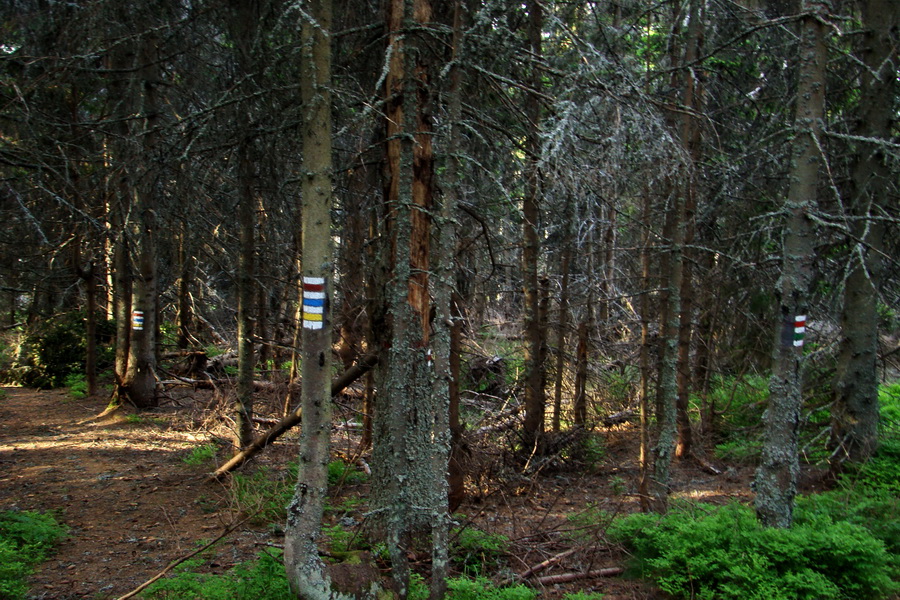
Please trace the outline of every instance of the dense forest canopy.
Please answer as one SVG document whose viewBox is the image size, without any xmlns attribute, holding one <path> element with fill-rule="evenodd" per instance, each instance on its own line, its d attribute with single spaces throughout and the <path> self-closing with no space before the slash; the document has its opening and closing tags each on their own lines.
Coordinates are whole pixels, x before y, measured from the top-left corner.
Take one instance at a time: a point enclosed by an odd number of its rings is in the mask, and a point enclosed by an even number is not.
<svg viewBox="0 0 900 600">
<path fill-rule="evenodd" d="M 113 403 L 156 409 L 166 387 L 211 380 L 230 368 L 233 448 L 238 455 L 254 444 L 255 399 L 268 381 L 304 382 L 285 402 L 285 416 L 302 400 L 301 485 L 291 507 L 286 557 L 293 591 L 310 597 L 328 590 L 315 547 L 330 429 L 330 383 L 340 372 L 366 372 L 364 445 L 373 444 L 373 514 L 379 515 L 400 596 L 406 597 L 410 574 L 403 540 L 427 530 L 433 545 L 433 598 L 445 593 L 447 506 L 464 496 L 465 398 L 494 399 L 517 432 L 509 449 L 525 472 L 598 425 L 640 422 L 640 506 L 665 513 L 674 457 L 709 463 L 709 450 L 727 439 L 736 389 L 757 380 L 767 408 L 757 428 L 756 514 L 764 525 L 790 527 L 801 454 L 814 453 L 834 477 L 878 451 L 880 385 L 897 379 L 900 336 L 900 131 L 900 11 L 892 0 L 604 0 L 591 1 L 273 0 L 7 0 L 0 8 L 0 293 L 3 378 L 27 386 L 54 387 L 80 372 L 95 395 L 105 372 L 113 382 Z"/>
</svg>

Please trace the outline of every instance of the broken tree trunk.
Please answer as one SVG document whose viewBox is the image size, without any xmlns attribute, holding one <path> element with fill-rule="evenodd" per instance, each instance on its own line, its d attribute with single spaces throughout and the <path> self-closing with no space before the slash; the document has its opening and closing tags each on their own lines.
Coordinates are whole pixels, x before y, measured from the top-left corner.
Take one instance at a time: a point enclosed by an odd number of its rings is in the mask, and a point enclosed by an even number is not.
<svg viewBox="0 0 900 600">
<path fill-rule="evenodd" d="M 221 466 L 210 476 L 210 480 L 219 480 L 232 471 L 238 468 L 282 435 L 297 425 L 302 421 L 302 409 L 298 407 L 277 424 L 255 439 L 242 450 Z M 331 383 L 331 397 L 336 396 L 345 388 L 371 369 L 378 363 L 378 356 L 373 353 L 364 357 L 356 364 Z"/>
</svg>

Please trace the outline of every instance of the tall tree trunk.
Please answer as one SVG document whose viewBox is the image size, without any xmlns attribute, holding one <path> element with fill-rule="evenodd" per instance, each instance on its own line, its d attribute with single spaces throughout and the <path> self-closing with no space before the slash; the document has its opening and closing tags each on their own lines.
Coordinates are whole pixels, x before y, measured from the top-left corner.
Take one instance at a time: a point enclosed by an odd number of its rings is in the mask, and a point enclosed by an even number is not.
<svg viewBox="0 0 900 600">
<path fill-rule="evenodd" d="M 132 291 L 131 264 L 128 256 L 129 252 L 124 231 L 119 228 L 118 233 L 114 234 L 113 249 L 113 315 L 115 320 L 116 330 L 115 363 L 116 396 L 117 402 L 121 400 L 120 391 L 124 393 L 123 387 L 128 366 L 128 358 L 130 354 L 131 333 L 131 316 Z"/>
<path fill-rule="evenodd" d="M 881 145 L 867 144 L 855 155 L 848 206 L 850 214 L 851 248 L 850 265 L 844 288 L 844 300 L 841 315 L 842 336 L 835 386 L 835 400 L 832 411 L 832 444 L 838 449 L 831 470 L 839 473 L 845 461 L 864 462 L 876 450 L 879 413 L 876 361 L 878 348 L 877 306 L 878 290 L 882 277 L 885 228 L 882 222 L 869 220 L 889 205 L 887 190 L 893 176 Z M 898 88 L 896 74 L 900 64 L 898 56 L 898 15 L 896 3 L 889 0 L 865 0 L 862 4 L 863 35 L 861 58 L 866 68 L 862 70 L 857 135 L 866 140 L 890 140 L 893 107 Z"/>
<path fill-rule="evenodd" d="M 571 237 L 571 229 L 565 235 L 563 254 L 561 262 L 562 277 L 560 294 L 556 366 L 554 389 L 554 397 L 552 421 L 552 430 L 559 433 L 561 425 L 562 399 L 562 392 L 564 377 L 566 352 L 565 345 L 568 326 L 569 310 L 569 274 L 573 243 Z M 573 217 L 568 217 L 566 222 L 570 224 Z"/>
<path fill-rule="evenodd" d="M 431 233 L 434 198 L 432 132 L 432 76 L 429 34 L 433 32 L 431 4 L 428 0 L 394 0 L 388 5 L 387 23 L 391 48 L 386 82 L 386 168 L 384 237 L 389 243 L 382 281 L 384 297 L 383 308 L 373 315 L 373 327 L 382 319 L 389 333 L 388 347 L 380 377 L 378 404 L 375 412 L 373 455 L 373 504 L 386 537 L 396 590 L 403 600 L 409 592 L 409 553 L 414 534 L 430 532 L 433 556 L 439 569 L 445 568 L 447 507 L 446 469 L 449 449 L 447 394 L 435 394 L 434 378 L 445 379 L 448 368 L 448 333 L 445 327 L 435 323 L 435 339 L 431 334 L 432 304 L 429 291 L 431 268 L 443 275 L 444 271 L 435 261 L 444 254 L 443 245 L 432 258 Z M 437 281 L 435 289 L 443 297 L 447 288 Z M 449 307 L 434 305 L 435 311 L 445 312 Z"/>
<path fill-rule="evenodd" d="M 463 28 L 462 0 L 453 0 L 452 58 L 449 79 L 447 153 L 445 174 L 449 186 L 444 199 L 442 226 L 439 241 L 441 254 L 439 262 L 445 270 L 440 290 L 450 293 L 448 299 L 441 298 L 439 306 L 446 300 L 449 304 L 449 311 L 441 318 L 449 320 L 448 366 L 446 375 L 449 379 L 447 387 L 448 399 L 448 424 L 450 432 L 450 452 L 448 468 L 448 487 L 449 513 L 454 512 L 465 498 L 465 484 L 463 428 L 460 418 L 460 377 L 463 327 L 462 298 L 454 284 L 457 280 L 455 267 L 456 250 L 455 211 L 460 198 L 461 173 L 460 156 L 461 151 L 462 89 L 459 63 L 462 58 Z M 433 596 L 443 596 L 444 587 L 436 588 L 433 581 Z M 446 573 L 442 573 L 444 581 L 439 584 L 445 586 Z"/>
<path fill-rule="evenodd" d="M 236 153 L 237 220 L 239 242 L 237 274 L 237 336 L 238 368 L 235 400 L 232 413 L 234 421 L 233 446 L 236 453 L 253 439 L 252 417 L 254 400 L 253 385 L 256 357 L 253 341 L 255 332 L 256 268 L 257 207 L 259 202 L 257 195 L 257 179 L 260 153 L 258 149 L 256 116 L 261 109 L 252 97 L 259 90 L 260 64 L 259 52 L 262 45 L 262 21 L 268 8 L 267 1 L 249 2 L 242 0 L 229 0 L 230 11 L 228 24 L 239 72 L 239 85 L 248 99 L 235 107 L 240 111 L 235 115 L 237 144 Z"/>
<path fill-rule="evenodd" d="M 640 471 L 638 492 L 642 513 L 651 511 L 650 493 L 651 469 L 652 465 L 650 444 L 651 440 L 650 430 L 651 412 L 650 406 L 652 341 L 650 332 L 651 306 L 650 298 L 651 276 L 651 260 L 650 255 L 651 233 L 650 227 L 645 227 L 640 252 L 641 274 L 641 293 L 639 301 L 639 311 L 641 326 L 640 367 L 640 397 L 639 401 L 640 431 L 639 465 Z M 649 189 L 644 192 L 641 214 L 641 222 L 650 223 L 651 195 Z"/>
<path fill-rule="evenodd" d="M 779 298 L 781 327 L 775 336 L 773 354 L 773 370 L 769 384 L 769 405 L 763 417 L 764 439 L 761 460 L 754 483 L 756 512 L 761 523 L 767 526 L 787 528 L 791 525 L 797 478 L 799 473 L 798 434 L 802 396 L 801 362 L 802 358 L 802 339 L 798 340 L 808 309 L 808 295 L 814 255 L 815 233 L 810 214 L 815 210 L 819 166 L 821 161 L 819 140 L 824 116 L 824 97 L 826 54 L 823 22 L 828 13 L 828 3 L 822 0 L 803 0 L 801 21 L 795 130 L 788 196 L 784 209 L 786 216 L 783 238 L 783 260 L 780 287 L 775 291 Z"/>
<path fill-rule="evenodd" d="M 649 488 L 653 510 L 661 513 L 667 510 L 671 465 L 677 440 L 676 407 L 678 393 L 677 386 L 677 357 L 683 263 L 683 221 L 684 201 L 677 192 L 671 195 L 671 205 L 666 212 L 665 238 L 668 245 L 660 268 L 666 283 L 660 314 L 659 366 L 656 408 L 656 440 L 652 449 L 653 473 Z"/>
<path fill-rule="evenodd" d="M 192 329 L 193 317 L 192 313 L 191 288 L 193 281 L 196 260 L 193 254 L 189 240 L 190 238 L 187 225 L 183 224 L 179 242 L 178 253 L 180 269 L 180 276 L 178 282 L 177 344 L 178 349 L 186 350 L 191 344 L 193 338 Z"/>
<path fill-rule="evenodd" d="M 86 283 L 86 352 L 85 371 L 89 396 L 95 396 L 98 392 L 97 369 L 97 316 L 97 270 L 92 259 L 84 271 L 84 276 Z"/>
<path fill-rule="evenodd" d="M 155 407 L 158 403 L 156 392 L 156 348 L 158 325 L 158 312 L 157 233 L 160 227 L 158 216 L 159 173 L 156 166 L 158 147 L 159 108 L 158 89 L 159 83 L 157 48 L 159 41 L 154 33 L 140 40 L 140 50 L 136 57 L 138 62 L 130 92 L 136 113 L 143 117 L 134 124 L 141 129 L 133 133 L 141 142 L 141 159 L 145 163 L 132 176 L 131 182 L 133 198 L 132 208 L 133 220 L 130 229 L 136 255 L 132 303 L 131 335 L 127 368 L 122 387 L 129 400 L 139 408 Z"/>
<path fill-rule="evenodd" d="M 590 334 L 594 327 L 594 312 L 592 295 L 589 291 L 585 307 L 585 314 L 578 326 L 577 333 L 576 358 L 573 405 L 573 423 L 575 427 L 584 427 L 587 421 L 587 407 L 588 403 L 587 384 L 588 367 L 590 351 Z"/>
<path fill-rule="evenodd" d="M 684 222 L 682 272 L 678 341 L 677 372 L 677 396 L 676 417 L 678 433 L 676 456 L 683 458 L 692 454 L 693 432 L 688 411 L 690 395 L 693 390 L 690 358 L 693 329 L 693 273 L 692 266 L 695 253 L 690 248 L 694 241 L 697 186 L 695 171 L 700 158 L 700 128 L 697 120 L 701 110 L 699 86 L 694 73 L 703 33 L 701 5 L 700 0 L 690 0 L 689 19 L 683 64 L 682 112 L 679 117 L 681 143 L 690 161 L 684 188 Z"/>
<path fill-rule="evenodd" d="M 302 227 L 303 285 L 302 310 L 302 386 L 301 397 L 303 420 L 298 478 L 293 497 L 288 507 L 284 560 L 292 593 L 303 599 L 334 600 L 351 597 L 333 588 L 331 579 L 319 555 L 317 544 L 327 492 L 327 465 L 329 460 L 332 413 L 330 395 L 331 343 L 331 309 L 330 305 L 332 280 L 331 216 L 332 198 L 331 63 L 332 0 L 310 0 L 301 33 L 305 43 L 300 88 L 305 120 L 301 129 L 305 177 L 301 184 L 303 223 Z"/>
<path fill-rule="evenodd" d="M 538 163 L 540 150 L 539 133 L 541 108 L 537 95 L 542 83 L 542 75 L 536 63 L 531 66 L 530 84 L 535 92 L 526 96 L 525 111 L 528 122 L 525 192 L 522 211 L 523 220 L 522 277 L 523 285 L 524 323 L 525 413 L 523 435 L 523 451 L 526 456 L 541 453 L 541 438 L 544 431 L 545 410 L 544 367 L 542 360 L 545 333 L 542 327 L 538 265 L 540 253 L 539 233 L 540 223 L 540 179 Z M 529 48 L 534 62 L 541 57 L 543 16 L 541 4 L 536 0 L 529 0 L 526 5 L 529 17 L 528 32 Z"/>
<path fill-rule="evenodd" d="M 89 260 L 86 267 L 81 267 L 81 240 L 76 238 L 72 243 L 76 253 L 72 260 L 78 277 L 85 282 L 85 297 L 86 303 L 85 326 L 86 347 L 85 356 L 85 376 L 88 389 L 88 395 L 92 396 L 96 395 L 98 390 L 97 377 L 97 272 L 93 259 Z"/>
<path fill-rule="evenodd" d="M 252 441 L 253 437 L 252 417 L 254 398 L 254 368 L 256 363 L 253 341 L 254 329 L 253 314 L 256 285 L 254 281 L 256 224 L 255 212 L 256 200 L 254 192 L 255 163 L 252 157 L 252 139 L 243 140 L 238 149 L 238 181 L 239 193 L 238 204 L 239 250 L 237 280 L 237 326 L 238 370 L 235 402 L 233 411 L 234 427 L 233 449 L 235 453 Z"/>
</svg>

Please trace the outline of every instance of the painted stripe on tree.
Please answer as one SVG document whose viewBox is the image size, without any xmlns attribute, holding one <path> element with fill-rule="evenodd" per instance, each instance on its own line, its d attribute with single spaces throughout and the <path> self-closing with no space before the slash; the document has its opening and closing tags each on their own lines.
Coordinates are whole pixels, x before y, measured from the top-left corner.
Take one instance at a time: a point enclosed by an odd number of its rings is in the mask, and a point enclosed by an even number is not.
<svg viewBox="0 0 900 600">
<path fill-rule="evenodd" d="M 303 277 L 303 290 L 302 313 L 303 327 L 307 329 L 322 329 L 324 326 L 324 310 L 326 302 L 325 283 L 325 278 L 321 277 Z"/>
</svg>

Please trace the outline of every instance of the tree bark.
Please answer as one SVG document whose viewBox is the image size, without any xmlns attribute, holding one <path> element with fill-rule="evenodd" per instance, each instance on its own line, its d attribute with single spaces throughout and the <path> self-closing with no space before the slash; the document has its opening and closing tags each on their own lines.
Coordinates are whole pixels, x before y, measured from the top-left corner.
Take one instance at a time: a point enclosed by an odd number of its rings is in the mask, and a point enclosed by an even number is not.
<svg viewBox="0 0 900 600">
<path fill-rule="evenodd" d="M 776 291 L 780 304 L 780 328 L 775 336 L 773 352 L 773 370 L 769 384 L 769 405 L 763 417 L 764 439 L 761 460 L 754 483 L 756 512 L 761 523 L 767 526 L 785 528 L 791 526 L 797 478 L 799 473 L 798 433 L 802 400 L 802 340 L 794 340 L 808 311 L 808 295 L 814 255 L 815 233 L 810 213 L 815 210 L 819 167 L 821 163 L 819 142 L 824 114 L 824 96 L 826 56 L 823 19 L 827 14 L 827 3 L 822 0 L 803 0 L 801 20 L 795 134 L 788 195 L 785 205 L 786 220 L 783 236 L 783 259 L 780 286 Z"/>
<path fill-rule="evenodd" d="M 141 129 L 132 133 L 141 141 L 143 166 L 132 174 L 130 191 L 133 195 L 132 213 L 134 217 L 130 229 L 136 255 L 131 313 L 131 329 L 128 362 L 121 390 L 138 409 L 158 406 L 156 391 L 156 348 L 158 325 L 158 298 L 157 247 L 159 174 L 155 164 L 157 159 L 160 117 L 158 91 L 159 81 L 157 53 L 158 38 L 152 32 L 139 41 L 139 51 L 136 56 L 137 67 L 130 91 L 135 110 L 142 117 L 134 124 Z"/>
<path fill-rule="evenodd" d="M 552 428 L 554 432 L 559 432 L 561 427 L 562 393 L 564 378 L 566 350 L 565 345 L 568 327 L 569 311 L 569 274 L 573 243 L 572 238 L 571 224 L 575 214 L 569 207 L 568 212 L 563 252 L 561 263 L 562 278 L 560 291 L 556 362 L 554 390 L 554 397 L 552 421 Z M 571 205 L 571 198 L 566 201 Z"/>
<path fill-rule="evenodd" d="M 682 93 L 682 112 L 680 116 L 680 133 L 681 143 L 690 161 L 684 184 L 682 275 L 680 291 L 680 306 L 677 359 L 677 393 L 676 418 L 678 433 L 675 455 L 682 459 L 692 454 L 693 434 L 689 412 L 690 395 L 693 391 L 691 363 L 690 359 L 693 333 L 693 302 L 694 292 L 692 264 L 695 253 L 690 248 L 694 241 L 697 194 L 696 169 L 700 159 L 700 128 L 697 120 L 702 108 L 700 100 L 699 83 L 696 78 L 694 65 L 699 54 L 703 31 L 701 1 L 691 0 L 689 10 L 689 21 L 684 55 L 682 63 L 684 83 Z"/>
<path fill-rule="evenodd" d="M 373 329 L 382 321 L 382 341 L 387 345 L 379 375 L 378 395 L 373 430 L 373 510 L 387 543 L 396 591 L 402 599 L 409 593 L 409 553 L 414 534 L 430 533 L 432 554 L 438 571 L 446 567 L 447 482 L 446 475 L 449 447 L 447 394 L 444 389 L 448 368 L 448 334 L 445 324 L 435 322 L 432 336 L 432 317 L 450 310 L 445 305 L 446 285 L 439 280 L 447 275 L 439 263 L 445 254 L 444 223 L 439 234 L 442 246 L 432 257 L 431 239 L 432 215 L 443 210 L 434 206 L 433 99 L 433 79 L 430 37 L 436 33 L 432 23 L 432 10 L 429 0 L 394 0 L 388 5 L 387 24 L 390 60 L 386 78 L 386 180 L 383 227 L 386 244 L 380 290 L 383 300 L 373 314 Z M 432 304 L 429 286 L 442 298 L 441 305 Z"/>
<path fill-rule="evenodd" d="M 650 497 L 651 442 L 650 427 L 651 411 L 650 407 L 651 371 L 651 360 L 652 342 L 650 332 L 651 305 L 650 300 L 651 272 L 650 246 L 651 242 L 651 232 L 649 227 L 645 227 L 640 252 L 641 274 L 641 293 L 639 301 L 639 313 L 641 325 L 640 368 L 641 373 L 639 406 L 640 420 L 640 437 L 639 460 L 640 475 L 638 486 L 638 493 L 642 512 L 649 512 L 651 508 Z M 642 204 L 641 219 L 643 223 L 649 223 L 651 203 L 651 196 L 649 190 L 645 190 Z"/>
<path fill-rule="evenodd" d="M 540 177 L 538 164 L 540 149 L 539 134 L 540 118 L 540 101 L 536 94 L 540 90 L 542 79 L 537 64 L 532 64 L 530 82 L 534 92 L 527 95 L 525 101 L 525 112 L 529 122 L 526 143 L 525 190 L 522 212 L 523 222 L 522 275 L 524 314 L 524 330 L 523 341 L 525 377 L 525 415 L 523 429 L 523 452 L 526 457 L 541 453 L 542 436 L 544 431 L 545 410 L 544 367 L 542 360 L 545 333 L 542 327 L 540 304 L 540 287 L 538 275 L 540 212 Z M 541 4 L 536 0 L 530 0 L 526 4 L 529 18 L 528 25 L 529 48 L 534 62 L 541 57 L 543 14 Z"/>
<path fill-rule="evenodd" d="M 586 303 L 584 316 L 578 326 L 577 333 L 576 360 L 576 369 L 574 385 L 573 412 L 573 423 L 575 427 L 585 427 L 587 420 L 587 407 L 588 403 L 587 384 L 590 338 L 590 333 L 593 328 L 594 313 L 592 295 L 589 293 Z"/>
<path fill-rule="evenodd" d="M 334 588 L 325 566 L 320 558 L 317 545 L 327 493 L 327 465 L 329 461 L 332 412 L 328 385 L 331 366 L 331 294 L 333 263 L 331 240 L 332 176 L 331 77 L 331 40 L 332 0 L 310 0 L 301 30 L 304 46 L 300 91 L 305 114 L 301 130 L 302 140 L 304 177 L 301 185 L 303 222 L 302 226 L 303 284 L 302 311 L 302 380 L 301 403 L 304 426 L 301 434 L 298 479 L 293 497 L 288 506 L 284 559 L 291 591 L 300 599 L 337 600 L 350 596 Z"/>
<path fill-rule="evenodd" d="M 885 228 L 882 222 L 870 219 L 888 206 L 888 188 L 891 184 L 892 173 L 882 147 L 867 142 L 856 154 L 851 174 L 850 198 L 847 205 L 852 220 L 847 224 L 851 235 L 848 243 L 852 249 L 849 270 L 845 281 L 841 319 L 842 337 L 835 384 L 835 400 L 832 410 L 832 445 L 837 451 L 831 469 L 836 475 L 846 461 L 864 462 L 876 451 L 879 415 L 877 360 L 878 344 L 878 293 L 884 269 Z M 899 20 L 895 3 L 888 0 L 865 0 L 862 4 L 863 38 L 860 58 L 865 67 L 862 71 L 857 136 L 871 140 L 890 140 L 894 112 L 892 108 L 898 87 L 895 75 L 899 66 L 897 25 Z"/>
<path fill-rule="evenodd" d="M 252 340 L 254 333 L 253 310 L 255 294 L 254 272 L 255 260 L 255 199 L 253 189 L 255 166 L 251 154 L 252 140 L 246 138 L 238 147 L 238 183 L 239 193 L 238 204 L 239 250 L 237 273 L 237 334 L 238 368 L 235 403 L 233 409 L 234 428 L 233 446 L 235 454 L 253 440 L 253 428 L 252 419 L 254 398 L 253 387 L 255 360 L 254 346 Z"/>
<path fill-rule="evenodd" d="M 653 510 L 662 513 L 667 510 L 671 465 L 677 440 L 677 359 L 683 260 L 683 217 L 684 203 L 679 194 L 674 193 L 671 198 L 672 206 L 668 207 L 664 235 L 669 247 L 665 251 L 666 259 L 661 267 L 661 272 L 666 279 L 666 288 L 663 294 L 660 318 L 659 363 L 656 409 L 656 440 L 652 449 L 653 473 L 649 488 Z"/>
</svg>

